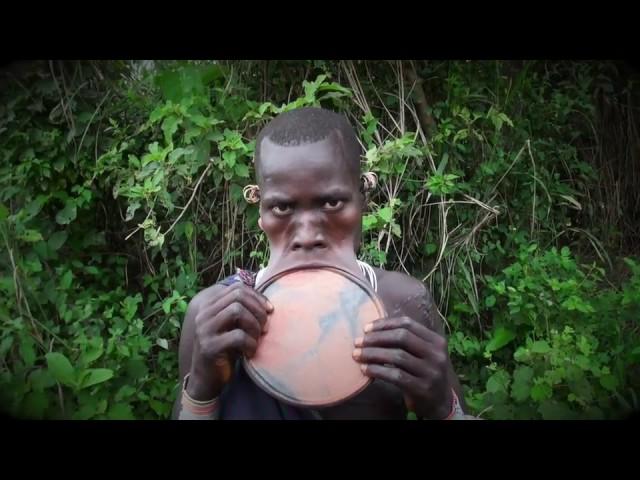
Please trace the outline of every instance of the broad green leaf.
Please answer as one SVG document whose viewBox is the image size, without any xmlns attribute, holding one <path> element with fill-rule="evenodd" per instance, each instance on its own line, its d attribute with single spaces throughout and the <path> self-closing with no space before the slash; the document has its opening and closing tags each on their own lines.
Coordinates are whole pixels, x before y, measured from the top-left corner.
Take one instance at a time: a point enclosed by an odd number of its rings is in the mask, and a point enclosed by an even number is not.
<svg viewBox="0 0 640 480">
<path fill-rule="evenodd" d="M 9 211 L 4 204 L 0 204 L 0 221 L 2 221 L 8 218 L 9 212 Z"/>
<path fill-rule="evenodd" d="M 162 338 L 158 338 L 156 342 L 157 344 L 157 345 L 166 350 L 168 350 L 168 342 L 166 339 Z"/>
<path fill-rule="evenodd" d="M 86 371 L 81 383 L 80 388 L 84 389 L 97 384 L 105 382 L 113 377 L 113 372 L 111 369 L 101 368 L 96 369 L 90 369 Z"/>
<path fill-rule="evenodd" d="M 79 359 L 79 363 L 84 366 L 89 366 L 93 362 L 102 356 L 103 352 L 103 338 L 98 337 L 91 339 L 88 343 L 88 347 L 86 351 L 82 353 Z"/>
<path fill-rule="evenodd" d="M 509 374 L 505 370 L 500 370 L 495 373 L 487 380 L 486 384 L 486 388 L 489 393 L 507 393 L 509 388 L 510 378 Z"/>
<path fill-rule="evenodd" d="M 521 366 L 516 368 L 513 374 L 512 397 L 518 402 L 523 402 L 528 399 L 531 391 L 531 384 L 534 372 L 532 368 L 528 366 Z"/>
<path fill-rule="evenodd" d="M 67 270 L 62 276 L 60 282 L 60 288 L 63 290 L 68 290 L 70 287 L 72 283 L 73 278 L 73 274 L 71 270 Z"/>
<path fill-rule="evenodd" d="M 130 405 L 123 403 L 116 403 L 109 408 L 107 415 L 109 419 L 114 420 L 136 420 L 131 409 Z"/>
<path fill-rule="evenodd" d="M 48 245 L 51 250 L 56 251 L 61 248 L 67 239 L 68 235 L 66 231 L 58 231 L 53 234 L 48 240 Z"/>
<path fill-rule="evenodd" d="M 390 222 L 392 218 L 392 209 L 389 207 L 385 207 L 381 209 L 378 212 L 379 217 L 383 219 L 386 223 Z"/>
<path fill-rule="evenodd" d="M 74 412 L 72 416 L 72 420 L 88 420 L 92 418 L 96 415 L 97 411 L 97 405 L 94 401 L 83 405 L 75 412 Z"/>
<path fill-rule="evenodd" d="M 437 251 L 438 250 L 438 246 L 436 244 L 432 243 L 427 243 L 424 247 L 424 251 L 426 255 L 431 255 Z"/>
<path fill-rule="evenodd" d="M 530 349 L 533 353 L 544 354 L 549 353 L 551 349 L 547 341 L 542 340 L 542 341 L 534 341 L 530 347 Z"/>
<path fill-rule="evenodd" d="M 485 348 L 486 352 L 493 352 L 498 350 L 502 348 L 511 342 L 515 337 L 515 333 L 512 331 L 504 327 L 498 327 L 493 334 L 492 337 L 487 344 Z"/>
<path fill-rule="evenodd" d="M 172 142 L 172 138 L 177 130 L 179 125 L 182 121 L 181 119 L 173 115 L 172 115 L 165 118 L 162 124 L 162 130 L 164 134 L 165 142 L 168 144 Z"/>
<path fill-rule="evenodd" d="M 610 374 L 606 374 L 600 377 L 600 383 L 602 387 L 609 391 L 615 391 L 618 386 L 618 382 L 615 376 L 614 376 Z"/>
<path fill-rule="evenodd" d="M 249 178 L 250 174 L 249 173 L 249 169 L 246 165 L 241 163 L 237 163 L 234 168 L 236 175 L 242 178 Z"/>
<path fill-rule="evenodd" d="M 60 383 L 67 386 L 75 386 L 74 375 L 74 369 L 67 357 L 60 353 L 54 352 L 46 354 L 46 359 L 49 371 L 54 378 Z"/>
<path fill-rule="evenodd" d="M 115 396 L 116 403 L 131 396 L 136 392 L 136 389 L 130 385 L 123 385 L 118 391 Z"/>
<path fill-rule="evenodd" d="M 185 235 L 190 242 L 192 238 L 194 230 L 194 225 L 191 221 L 187 221 L 185 224 L 184 229 Z"/>
<path fill-rule="evenodd" d="M 539 402 L 543 400 L 551 398 L 552 392 L 551 386 L 546 383 L 538 383 L 531 388 L 531 398 L 535 401 Z"/>
<path fill-rule="evenodd" d="M 76 219 L 77 213 L 76 203 L 72 200 L 68 200 L 64 208 L 57 213 L 56 218 L 57 223 L 65 225 L 70 223 Z"/>
<path fill-rule="evenodd" d="M 51 374 L 48 369 L 40 368 L 35 370 L 30 374 L 29 379 L 31 386 L 34 391 L 42 391 L 55 385 L 55 380 Z"/>
<path fill-rule="evenodd" d="M 495 296 L 491 295 L 489 295 L 489 296 L 485 298 L 485 303 L 486 307 L 490 308 L 494 306 L 496 302 L 496 300 Z"/>
<path fill-rule="evenodd" d="M 30 229 L 26 229 L 18 238 L 26 242 L 31 243 L 37 242 L 43 240 L 41 233 L 36 230 Z"/>
<path fill-rule="evenodd" d="M 35 348 L 34 350 L 35 343 L 31 337 L 24 337 L 20 342 L 20 350 L 21 356 L 26 367 L 29 368 L 33 366 L 35 362 L 36 357 Z"/>
</svg>

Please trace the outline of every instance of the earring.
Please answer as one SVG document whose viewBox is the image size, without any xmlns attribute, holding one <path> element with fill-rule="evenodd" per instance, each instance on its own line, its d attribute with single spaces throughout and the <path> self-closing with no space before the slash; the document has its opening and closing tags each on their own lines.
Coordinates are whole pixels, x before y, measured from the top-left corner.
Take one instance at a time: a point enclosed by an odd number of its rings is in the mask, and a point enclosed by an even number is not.
<svg viewBox="0 0 640 480">
<path fill-rule="evenodd" d="M 361 174 L 362 190 L 363 193 L 368 193 L 376 188 L 378 182 L 378 178 L 376 173 L 372 172 L 365 172 Z"/>
<path fill-rule="evenodd" d="M 258 203 L 260 199 L 260 190 L 258 185 L 248 185 L 243 188 L 243 195 L 248 204 L 253 204 Z"/>
</svg>

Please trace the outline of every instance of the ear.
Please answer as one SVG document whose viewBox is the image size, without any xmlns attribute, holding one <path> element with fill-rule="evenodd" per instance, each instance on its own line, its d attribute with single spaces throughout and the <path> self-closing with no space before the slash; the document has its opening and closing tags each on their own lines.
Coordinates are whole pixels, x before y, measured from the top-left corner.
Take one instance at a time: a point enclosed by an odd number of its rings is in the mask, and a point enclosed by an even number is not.
<svg viewBox="0 0 640 480">
<path fill-rule="evenodd" d="M 264 229 L 262 225 L 262 220 L 260 216 L 258 219 L 258 225 L 260 229 L 264 231 Z"/>
</svg>

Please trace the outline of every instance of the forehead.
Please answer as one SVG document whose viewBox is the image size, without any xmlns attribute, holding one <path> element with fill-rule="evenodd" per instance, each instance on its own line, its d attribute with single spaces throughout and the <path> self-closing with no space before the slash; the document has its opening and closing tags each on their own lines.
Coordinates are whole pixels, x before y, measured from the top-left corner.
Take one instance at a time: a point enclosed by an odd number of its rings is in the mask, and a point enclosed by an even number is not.
<svg viewBox="0 0 640 480">
<path fill-rule="evenodd" d="M 267 138 L 263 139 L 260 148 L 260 168 L 261 186 L 263 190 L 276 187 L 281 188 L 285 187 L 309 189 L 324 188 L 338 184 L 342 186 L 353 188 L 355 184 L 352 173 L 338 138 L 331 136 L 323 140 L 313 143 L 291 146 L 277 145 Z"/>
</svg>

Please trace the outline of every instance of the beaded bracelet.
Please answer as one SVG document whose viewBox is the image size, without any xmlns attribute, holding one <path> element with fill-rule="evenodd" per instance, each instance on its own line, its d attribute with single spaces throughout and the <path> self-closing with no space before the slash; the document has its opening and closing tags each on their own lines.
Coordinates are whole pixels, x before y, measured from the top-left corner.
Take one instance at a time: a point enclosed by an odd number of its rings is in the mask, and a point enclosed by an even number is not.
<svg viewBox="0 0 640 480">
<path fill-rule="evenodd" d="M 214 420 L 218 419 L 219 409 L 219 401 L 217 397 L 211 400 L 201 401 L 193 399 L 187 392 L 187 385 L 189 377 L 189 373 L 184 377 L 181 400 L 182 409 L 178 418 L 180 420 Z"/>
</svg>

